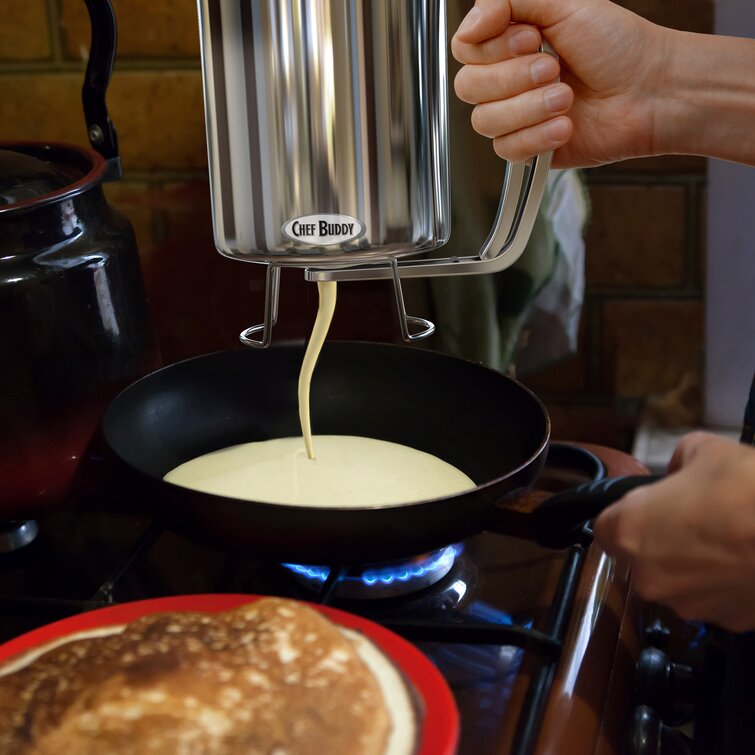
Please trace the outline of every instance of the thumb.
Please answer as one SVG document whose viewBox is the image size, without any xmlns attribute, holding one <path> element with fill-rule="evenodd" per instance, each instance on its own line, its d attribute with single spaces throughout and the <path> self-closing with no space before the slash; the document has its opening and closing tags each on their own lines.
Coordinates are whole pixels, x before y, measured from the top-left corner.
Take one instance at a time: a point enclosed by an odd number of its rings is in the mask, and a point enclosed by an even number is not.
<svg viewBox="0 0 755 755">
<path fill-rule="evenodd" d="M 675 472 L 688 465 L 696 455 L 697 455 L 711 442 L 716 443 L 719 439 L 713 434 L 702 431 L 696 431 L 684 435 L 679 441 L 674 451 L 668 466 L 668 472 Z"/>
<path fill-rule="evenodd" d="M 596 518 L 593 524 L 594 539 L 609 556 L 633 558 L 639 551 L 647 527 L 653 511 L 648 512 L 648 506 L 653 500 L 653 489 L 665 485 L 666 480 L 632 490 L 607 508 Z"/>
<path fill-rule="evenodd" d="M 462 21 L 455 35 L 459 42 L 471 44 L 476 44 L 496 37 L 508 28 L 511 20 L 511 9 L 509 0 L 476 0 L 475 5 L 468 13 Z"/>
<path fill-rule="evenodd" d="M 615 503 L 604 510 L 595 520 L 593 524 L 594 541 L 610 556 L 616 557 L 624 555 L 623 549 L 619 546 L 622 514 L 622 507 Z"/>
</svg>

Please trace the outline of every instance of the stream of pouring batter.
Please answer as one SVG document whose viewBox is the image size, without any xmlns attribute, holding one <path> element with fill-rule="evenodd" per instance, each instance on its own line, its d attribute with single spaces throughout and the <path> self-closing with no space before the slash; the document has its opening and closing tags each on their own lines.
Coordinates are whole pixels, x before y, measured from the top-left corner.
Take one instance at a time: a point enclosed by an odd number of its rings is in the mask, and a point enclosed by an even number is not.
<svg viewBox="0 0 755 755">
<path fill-rule="evenodd" d="M 433 455 L 402 445 L 382 440 L 355 436 L 315 436 L 319 455 L 315 458 L 310 418 L 310 388 L 312 376 L 332 319 L 336 302 L 336 282 L 318 282 L 320 304 L 317 316 L 300 371 L 298 386 L 299 414 L 306 455 L 300 437 L 276 438 L 224 448 L 187 461 L 165 474 L 166 481 L 211 494 L 286 505 L 332 507 L 390 506 L 452 495 L 474 487 L 475 483 L 463 472 Z"/>
<path fill-rule="evenodd" d="M 319 306 L 316 318 L 300 371 L 298 387 L 299 414 L 301 427 L 308 459 L 313 460 L 315 457 L 312 438 L 310 412 L 310 391 L 312 375 L 331 323 L 336 303 L 337 285 L 336 281 L 318 281 Z"/>
</svg>

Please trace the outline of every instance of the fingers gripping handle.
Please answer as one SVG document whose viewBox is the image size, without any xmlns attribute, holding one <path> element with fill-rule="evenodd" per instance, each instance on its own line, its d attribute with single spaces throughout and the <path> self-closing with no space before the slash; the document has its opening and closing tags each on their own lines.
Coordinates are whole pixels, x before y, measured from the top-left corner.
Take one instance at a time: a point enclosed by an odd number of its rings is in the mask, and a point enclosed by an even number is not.
<svg viewBox="0 0 755 755">
<path fill-rule="evenodd" d="M 635 488 L 659 481 L 662 476 L 645 475 L 607 478 L 596 482 L 586 483 L 575 488 L 553 495 L 541 504 L 533 513 L 537 540 L 542 545 L 553 548 L 563 548 L 580 541 L 579 533 L 583 526 L 596 517 L 606 508 Z"/>
<path fill-rule="evenodd" d="M 520 225 L 529 226 L 529 216 L 537 213 L 552 158 L 552 152 L 538 156 L 526 162 L 506 163 L 500 200 L 493 226 L 479 253 L 479 258 L 483 260 L 495 260 L 511 246 L 511 242 L 518 230 Z M 507 266 L 513 263 L 523 250 L 525 245 L 517 245 L 516 251 L 510 250 L 507 254 Z M 544 40 L 539 49 L 558 58 L 554 49 Z"/>
</svg>

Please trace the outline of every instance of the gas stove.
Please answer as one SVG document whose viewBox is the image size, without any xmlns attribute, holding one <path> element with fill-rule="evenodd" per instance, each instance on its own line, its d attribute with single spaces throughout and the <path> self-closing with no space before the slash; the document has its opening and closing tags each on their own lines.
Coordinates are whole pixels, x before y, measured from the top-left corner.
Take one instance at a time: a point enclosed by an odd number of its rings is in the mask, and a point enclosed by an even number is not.
<svg viewBox="0 0 755 755">
<path fill-rule="evenodd" d="M 411 641 L 437 665 L 449 684 L 462 717 L 460 755 L 491 755 L 541 753 L 643 753 L 660 740 L 687 748 L 685 737 L 669 727 L 635 690 L 642 645 L 669 634 L 654 625 L 646 633 L 647 609 L 639 604 L 629 588 L 629 571 L 593 547 L 576 546 L 562 551 L 547 550 L 520 539 L 487 533 L 402 562 L 360 565 L 279 564 L 232 556 L 190 541 L 167 529 L 164 522 L 108 506 L 107 494 L 86 505 L 39 521 L 39 532 L 30 544 L 0 556 L 0 642 L 56 619 L 116 603 L 162 596 L 202 593 L 245 593 L 282 595 L 336 606 L 376 621 Z M 553 492 L 605 474 L 641 474 L 642 468 L 633 458 L 608 449 L 553 444 L 546 469 L 537 484 L 539 494 Z M 674 669 L 655 654 L 644 677 L 644 693 L 657 707 L 670 706 L 663 683 Z"/>
</svg>

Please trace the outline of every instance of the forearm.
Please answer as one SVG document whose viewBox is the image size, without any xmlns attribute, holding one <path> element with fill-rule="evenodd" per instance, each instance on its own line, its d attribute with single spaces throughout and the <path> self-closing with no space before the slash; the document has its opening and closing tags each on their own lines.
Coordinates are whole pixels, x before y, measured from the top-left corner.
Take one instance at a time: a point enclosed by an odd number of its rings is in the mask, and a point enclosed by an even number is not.
<svg viewBox="0 0 755 755">
<path fill-rule="evenodd" d="M 669 32 L 669 67 L 656 92 L 658 100 L 654 118 L 654 152 L 659 153 L 695 154 L 755 165 L 755 40 L 678 32 Z"/>
</svg>

